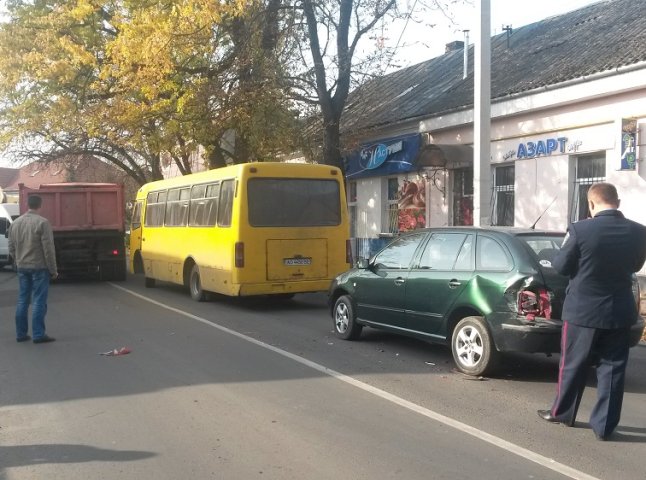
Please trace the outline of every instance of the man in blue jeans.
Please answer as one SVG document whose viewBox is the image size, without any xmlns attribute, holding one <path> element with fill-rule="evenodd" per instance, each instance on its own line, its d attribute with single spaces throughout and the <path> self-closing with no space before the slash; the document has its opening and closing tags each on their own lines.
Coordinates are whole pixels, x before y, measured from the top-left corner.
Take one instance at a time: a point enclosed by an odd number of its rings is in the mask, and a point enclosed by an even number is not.
<svg viewBox="0 0 646 480">
<path fill-rule="evenodd" d="M 32 302 L 32 331 L 34 344 L 52 342 L 56 340 L 46 334 L 45 317 L 47 310 L 48 287 L 50 278 L 54 279 L 58 276 L 56 263 L 53 233 L 49 221 L 37 213 L 42 206 L 42 198 L 36 195 L 31 195 L 28 199 L 28 212 L 17 218 L 12 224 L 9 230 L 9 251 L 16 264 L 19 283 L 19 295 L 15 317 L 17 342 L 24 342 L 30 340 L 28 318 L 29 306 Z"/>
</svg>

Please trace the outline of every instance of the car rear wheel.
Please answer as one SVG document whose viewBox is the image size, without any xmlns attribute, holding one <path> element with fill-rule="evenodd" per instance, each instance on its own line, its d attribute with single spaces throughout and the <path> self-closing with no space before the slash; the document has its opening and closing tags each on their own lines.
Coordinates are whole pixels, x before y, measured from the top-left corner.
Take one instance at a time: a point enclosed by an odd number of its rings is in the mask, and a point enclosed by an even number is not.
<svg viewBox="0 0 646 480">
<path fill-rule="evenodd" d="M 499 357 L 499 353 L 496 349 L 487 325 L 482 317 L 471 316 L 463 319 L 457 324 L 453 332 L 451 345 L 453 357 L 458 369 L 465 374 L 477 376 L 491 373 L 497 365 Z"/>
<path fill-rule="evenodd" d="M 199 268 L 197 265 L 193 265 L 190 275 L 189 280 L 189 287 L 191 298 L 199 302 L 202 302 L 206 300 L 206 292 L 202 289 Z"/>
<path fill-rule="evenodd" d="M 336 336 L 342 339 L 349 340 L 355 340 L 360 336 L 363 326 L 356 323 L 356 318 L 350 296 L 344 295 L 337 299 L 334 308 L 333 314 L 334 324 L 334 328 Z"/>
</svg>

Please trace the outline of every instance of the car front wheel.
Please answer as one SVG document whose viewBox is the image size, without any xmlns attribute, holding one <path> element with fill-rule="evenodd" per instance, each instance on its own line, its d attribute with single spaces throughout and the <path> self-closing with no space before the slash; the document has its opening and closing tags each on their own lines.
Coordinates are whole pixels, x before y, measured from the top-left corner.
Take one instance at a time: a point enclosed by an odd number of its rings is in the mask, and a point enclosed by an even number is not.
<svg viewBox="0 0 646 480">
<path fill-rule="evenodd" d="M 344 295 L 337 299 L 333 310 L 334 330 L 337 337 L 347 340 L 354 340 L 360 336 L 363 326 L 356 323 L 356 318 L 350 296 Z"/>
<path fill-rule="evenodd" d="M 483 318 L 473 316 L 462 319 L 456 326 L 453 332 L 451 346 L 453 357 L 458 369 L 462 372 L 469 375 L 478 376 L 490 373 L 495 369 L 499 357 L 499 353 L 496 349 L 489 330 Z"/>
</svg>

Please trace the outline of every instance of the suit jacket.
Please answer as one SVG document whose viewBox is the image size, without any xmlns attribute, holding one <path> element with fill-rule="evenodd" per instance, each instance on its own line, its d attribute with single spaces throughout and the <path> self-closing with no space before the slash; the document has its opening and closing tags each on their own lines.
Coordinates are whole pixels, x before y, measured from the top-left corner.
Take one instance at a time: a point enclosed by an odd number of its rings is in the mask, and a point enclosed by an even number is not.
<svg viewBox="0 0 646 480">
<path fill-rule="evenodd" d="M 593 218 L 571 224 L 561 249 L 552 262 L 552 266 L 560 273 L 570 277 L 563 308 L 562 319 L 571 323 L 587 327 L 604 329 L 623 328 L 634 324 L 638 315 L 638 309 L 632 291 L 632 275 L 641 269 L 646 259 L 646 227 L 625 218 L 620 211 L 612 209 L 600 212 Z"/>
</svg>

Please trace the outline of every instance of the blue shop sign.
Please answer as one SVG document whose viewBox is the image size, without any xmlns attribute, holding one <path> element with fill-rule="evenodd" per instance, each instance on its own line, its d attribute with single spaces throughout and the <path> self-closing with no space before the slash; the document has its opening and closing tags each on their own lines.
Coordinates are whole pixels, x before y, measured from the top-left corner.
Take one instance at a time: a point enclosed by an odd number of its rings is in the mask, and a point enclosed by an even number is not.
<svg viewBox="0 0 646 480">
<path fill-rule="evenodd" d="M 358 150 L 344 158 L 346 177 L 355 179 L 376 176 L 386 176 L 409 172 L 415 170 L 415 160 L 418 154 L 421 143 L 420 134 L 411 135 L 384 139 L 374 143 L 364 145 Z"/>
<path fill-rule="evenodd" d="M 549 138 L 544 140 L 540 140 L 536 142 L 528 142 L 519 144 L 517 150 L 516 157 L 517 159 L 530 158 L 542 156 L 548 156 L 557 150 L 561 153 L 565 153 L 567 137 L 559 137 L 557 138 Z"/>
</svg>

